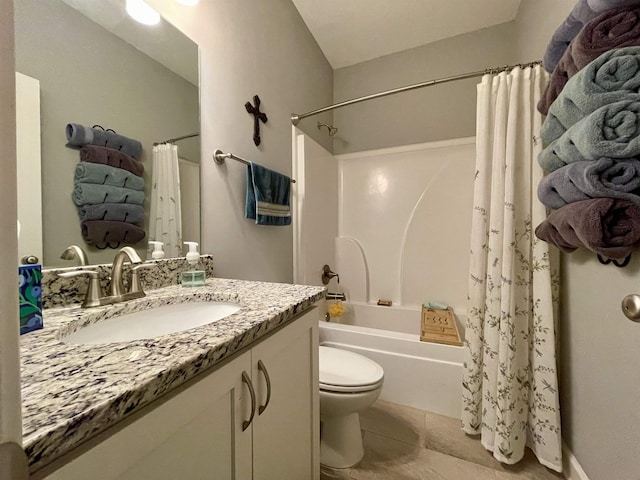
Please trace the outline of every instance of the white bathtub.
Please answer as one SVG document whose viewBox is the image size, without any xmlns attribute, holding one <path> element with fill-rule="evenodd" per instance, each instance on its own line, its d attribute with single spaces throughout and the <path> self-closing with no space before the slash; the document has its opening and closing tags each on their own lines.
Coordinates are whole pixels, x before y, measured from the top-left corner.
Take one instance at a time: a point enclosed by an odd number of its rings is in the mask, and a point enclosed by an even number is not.
<svg viewBox="0 0 640 480">
<path fill-rule="evenodd" d="M 460 418 L 461 406 L 461 388 L 463 365 L 463 347 L 459 347 L 419 341 L 420 321 L 420 310 L 416 308 L 381 307 L 367 304 L 345 304 L 348 312 L 337 322 L 320 322 L 320 344 L 346 349 L 363 355 L 377 362 L 385 371 L 384 384 L 380 399 L 425 410 L 452 417 Z"/>
</svg>

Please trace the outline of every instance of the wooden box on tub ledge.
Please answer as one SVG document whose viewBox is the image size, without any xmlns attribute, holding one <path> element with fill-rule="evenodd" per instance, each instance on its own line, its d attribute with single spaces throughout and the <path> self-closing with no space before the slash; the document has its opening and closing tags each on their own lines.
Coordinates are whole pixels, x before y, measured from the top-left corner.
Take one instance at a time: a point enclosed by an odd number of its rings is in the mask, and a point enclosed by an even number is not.
<svg viewBox="0 0 640 480">
<path fill-rule="evenodd" d="M 453 310 L 451 307 L 444 309 L 436 309 L 422 306 L 421 330 L 420 341 L 439 343 L 457 346 L 462 345 Z"/>
</svg>

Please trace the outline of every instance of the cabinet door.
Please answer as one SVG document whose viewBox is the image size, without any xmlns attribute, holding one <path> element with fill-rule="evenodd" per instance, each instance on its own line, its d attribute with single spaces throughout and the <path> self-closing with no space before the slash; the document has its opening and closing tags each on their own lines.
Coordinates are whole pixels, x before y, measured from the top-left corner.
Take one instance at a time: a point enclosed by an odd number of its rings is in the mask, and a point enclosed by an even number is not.
<svg viewBox="0 0 640 480">
<path fill-rule="evenodd" d="M 252 373 L 259 406 L 264 406 L 268 397 L 267 374 L 270 382 L 270 396 L 268 404 L 262 413 L 257 412 L 253 424 L 253 480 L 295 480 L 319 478 L 319 460 L 318 456 L 319 440 L 318 365 L 318 307 L 313 309 L 252 349 Z"/>
<path fill-rule="evenodd" d="M 251 480 L 251 429 L 242 432 L 242 421 L 248 419 L 251 409 L 247 386 L 242 383 L 242 371 L 250 372 L 250 353 L 247 352 L 211 373 L 193 381 L 182 391 L 144 413 L 129 424 L 45 478 L 52 480 L 99 480 L 103 479 L 134 480 L 152 479 L 157 480 L 187 479 L 192 480 Z"/>
</svg>

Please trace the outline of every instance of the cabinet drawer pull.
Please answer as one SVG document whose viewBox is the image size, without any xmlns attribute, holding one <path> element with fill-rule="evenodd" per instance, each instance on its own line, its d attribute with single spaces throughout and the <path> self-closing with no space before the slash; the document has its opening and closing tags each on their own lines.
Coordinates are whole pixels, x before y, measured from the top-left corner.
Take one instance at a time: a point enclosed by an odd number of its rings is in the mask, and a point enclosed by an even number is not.
<svg viewBox="0 0 640 480">
<path fill-rule="evenodd" d="M 251 399 L 251 411 L 250 418 L 242 423 L 242 431 L 245 431 L 251 424 L 255 414 L 256 406 L 256 398 L 254 389 L 251 381 L 246 371 L 242 371 L 242 380 L 248 387 Z"/>
<path fill-rule="evenodd" d="M 260 415 L 265 411 L 270 401 L 271 393 L 271 384 L 269 375 L 267 370 L 265 366 L 261 360 L 258 360 L 258 370 L 263 373 L 266 382 L 267 388 L 267 397 L 264 405 L 259 406 L 258 413 Z"/>
</svg>

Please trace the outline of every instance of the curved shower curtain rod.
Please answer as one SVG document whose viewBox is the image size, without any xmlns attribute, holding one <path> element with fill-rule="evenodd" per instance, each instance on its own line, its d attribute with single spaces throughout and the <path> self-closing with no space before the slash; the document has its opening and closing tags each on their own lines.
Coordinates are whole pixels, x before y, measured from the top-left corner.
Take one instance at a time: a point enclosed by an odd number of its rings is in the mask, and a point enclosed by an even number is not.
<svg viewBox="0 0 640 480">
<path fill-rule="evenodd" d="M 448 82 L 470 78 L 507 71 L 517 67 L 525 68 L 541 64 L 540 60 L 527 63 L 510 65 L 499 67 L 494 67 L 479 71 L 427 81 L 377 93 L 345 101 L 302 114 L 292 114 L 290 118 L 293 125 L 297 125 L 302 119 L 339 108 L 369 100 L 403 92 Z"/>
</svg>

